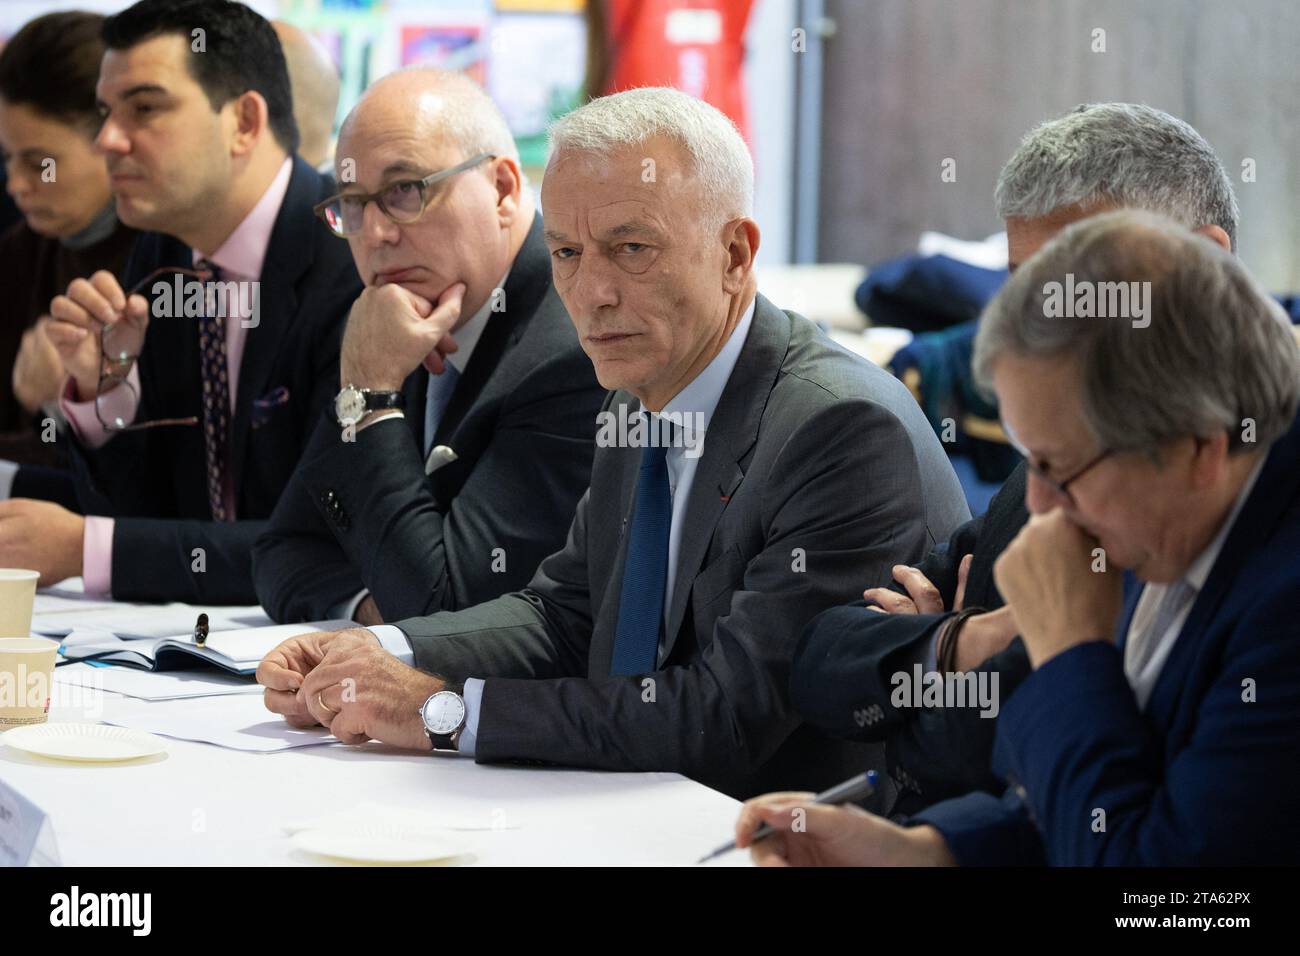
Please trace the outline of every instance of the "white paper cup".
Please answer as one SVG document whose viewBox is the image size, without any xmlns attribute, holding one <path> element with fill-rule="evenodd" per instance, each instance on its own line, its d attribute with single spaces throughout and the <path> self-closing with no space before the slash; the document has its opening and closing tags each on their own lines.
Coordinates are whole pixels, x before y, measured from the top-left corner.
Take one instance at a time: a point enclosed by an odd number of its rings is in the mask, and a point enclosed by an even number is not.
<svg viewBox="0 0 1300 956">
<path fill-rule="evenodd" d="M 39 575 L 37 571 L 0 568 L 0 638 L 30 636 L 35 593 Z"/>
<path fill-rule="evenodd" d="M 47 722 L 53 671 L 59 642 L 41 638 L 0 638 L 0 732 L 20 726 Z"/>
</svg>

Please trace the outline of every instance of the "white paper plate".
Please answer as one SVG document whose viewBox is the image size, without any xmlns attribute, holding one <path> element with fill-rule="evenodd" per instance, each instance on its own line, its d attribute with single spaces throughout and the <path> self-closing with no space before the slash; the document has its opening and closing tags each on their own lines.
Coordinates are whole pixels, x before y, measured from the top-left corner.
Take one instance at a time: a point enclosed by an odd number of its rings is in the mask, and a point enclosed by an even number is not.
<svg viewBox="0 0 1300 956">
<path fill-rule="evenodd" d="M 440 833 L 397 824 L 377 822 L 354 826 L 302 830 L 292 835 L 291 841 L 297 848 L 316 854 L 354 862 L 385 863 L 413 863 L 445 860 L 464 853 L 464 847 Z"/>
<path fill-rule="evenodd" d="M 104 762 L 131 760 L 164 752 L 167 748 L 166 742 L 155 735 L 122 727 L 99 724 L 64 722 L 53 722 L 14 728 L 0 735 L 0 741 L 16 749 L 46 757 L 71 761 Z"/>
</svg>

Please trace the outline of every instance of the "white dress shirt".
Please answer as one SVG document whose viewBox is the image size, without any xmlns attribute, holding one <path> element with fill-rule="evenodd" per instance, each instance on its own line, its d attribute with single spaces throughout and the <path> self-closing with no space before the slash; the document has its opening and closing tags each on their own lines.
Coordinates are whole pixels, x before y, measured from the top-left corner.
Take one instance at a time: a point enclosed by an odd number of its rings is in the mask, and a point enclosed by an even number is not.
<svg viewBox="0 0 1300 956">
<path fill-rule="evenodd" d="M 1208 578 L 1229 533 L 1256 482 L 1264 464 L 1262 455 L 1245 482 L 1231 510 L 1215 536 L 1177 582 L 1145 584 L 1126 633 L 1124 652 L 1125 674 L 1134 691 L 1140 709 L 1144 709 L 1200 591 Z M 1174 603 L 1167 608 L 1162 607 L 1168 595 Z M 1164 625 L 1156 629 L 1158 621 Z"/>
</svg>

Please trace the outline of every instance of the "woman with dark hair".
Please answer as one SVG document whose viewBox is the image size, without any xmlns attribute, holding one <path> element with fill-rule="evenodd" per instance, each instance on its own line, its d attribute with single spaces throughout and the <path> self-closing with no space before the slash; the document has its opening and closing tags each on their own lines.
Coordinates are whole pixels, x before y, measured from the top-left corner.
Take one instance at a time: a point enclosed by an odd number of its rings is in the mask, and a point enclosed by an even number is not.
<svg viewBox="0 0 1300 956">
<path fill-rule="evenodd" d="M 50 419 L 59 419 L 56 402 L 65 378 L 61 362 L 42 329 L 49 302 L 75 278 L 104 269 L 120 275 L 137 233 L 117 221 L 104 158 L 92 146 L 100 123 L 95 91 L 104 46 L 100 36 L 104 17 L 86 12 L 61 12 L 42 16 L 27 23 L 0 51 L 0 152 L 8 175 L 5 187 L 23 217 L 0 237 L 0 458 L 23 465 L 53 466 L 58 460 Z M 66 501 L 71 487 L 42 469 L 18 468 L 0 461 L 0 498 L 19 495 Z"/>
</svg>

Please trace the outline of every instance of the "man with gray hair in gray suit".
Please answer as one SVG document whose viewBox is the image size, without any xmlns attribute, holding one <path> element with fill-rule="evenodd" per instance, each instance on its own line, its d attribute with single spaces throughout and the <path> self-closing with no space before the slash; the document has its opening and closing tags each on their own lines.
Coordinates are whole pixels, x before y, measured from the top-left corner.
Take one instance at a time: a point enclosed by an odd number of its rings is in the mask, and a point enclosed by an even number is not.
<svg viewBox="0 0 1300 956">
<path fill-rule="evenodd" d="M 760 232 L 752 218 L 753 162 L 735 126 L 715 109 L 675 90 L 638 89 L 593 101 L 556 123 L 542 194 L 555 283 L 602 385 L 613 390 L 601 414 L 590 488 L 579 504 L 565 548 L 545 560 L 526 589 L 465 610 L 290 640 L 266 656 L 258 670 L 269 708 L 297 724 L 320 722 L 346 743 L 377 739 L 413 749 L 459 751 L 481 762 L 518 760 L 623 771 L 676 771 L 739 797 L 773 787 L 830 785 L 880 758 L 874 748 L 823 738 L 803 725 L 788 701 L 789 664 L 800 629 L 818 611 L 853 598 L 864 581 L 887 581 L 892 565 L 918 559 L 968 517 L 966 504 L 943 450 L 907 389 L 886 373 L 834 346 L 814 325 L 758 296 L 753 266 Z"/>
</svg>

